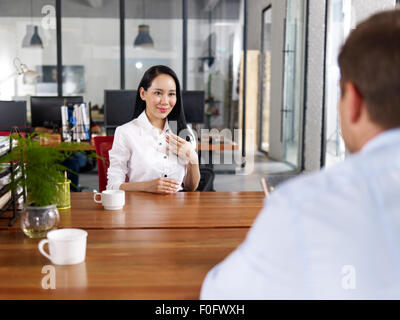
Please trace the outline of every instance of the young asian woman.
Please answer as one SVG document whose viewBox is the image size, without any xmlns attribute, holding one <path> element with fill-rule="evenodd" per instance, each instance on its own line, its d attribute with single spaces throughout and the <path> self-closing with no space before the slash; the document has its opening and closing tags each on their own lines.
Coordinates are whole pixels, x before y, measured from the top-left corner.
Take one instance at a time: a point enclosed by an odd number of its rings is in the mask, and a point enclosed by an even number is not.
<svg viewBox="0 0 400 320">
<path fill-rule="evenodd" d="M 146 71 L 138 87 L 134 109 L 133 120 L 117 128 L 115 132 L 113 146 L 109 153 L 110 164 L 107 175 L 108 179 L 107 189 L 119 189 L 127 191 L 139 191 L 168 194 L 183 190 L 190 191 L 195 191 L 199 183 L 200 175 L 198 161 L 198 156 L 195 150 L 196 146 L 196 139 L 192 130 L 187 126 L 184 114 L 179 81 L 174 71 L 166 66 L 158 65 L 150 68 Z"/>
</svg>

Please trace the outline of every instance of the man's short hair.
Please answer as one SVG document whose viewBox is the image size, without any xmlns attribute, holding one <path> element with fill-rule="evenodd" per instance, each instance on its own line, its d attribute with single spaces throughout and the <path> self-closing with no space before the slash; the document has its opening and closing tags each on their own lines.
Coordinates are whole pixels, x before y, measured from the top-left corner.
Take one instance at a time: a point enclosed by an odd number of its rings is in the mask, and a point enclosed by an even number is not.
<svg viewBox="0 0 400 320">
<path fill-rule="evenodd" d="M 372 16 L 357 26 L 351 33 L 342 47 L 338 60 L 341 74 L 342 91 L 344 83 L 349 82 L 353 83 L 365 101 L 367 110 L 371 120 L 385 129 L 400 127 L 400 10 L 396 9 L 378 13 Z"/>
</svg>

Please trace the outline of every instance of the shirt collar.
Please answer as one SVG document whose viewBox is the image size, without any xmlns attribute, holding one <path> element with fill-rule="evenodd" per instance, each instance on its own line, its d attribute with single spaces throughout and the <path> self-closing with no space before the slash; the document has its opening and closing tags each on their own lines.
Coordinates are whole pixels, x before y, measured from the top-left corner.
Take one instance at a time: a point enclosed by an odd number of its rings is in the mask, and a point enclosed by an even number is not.
<svg viewBox="0 0 400 320">
<path fill-rule="evenodd" d="M 140 117 L 137 118 L 140 124 L 145 128 L 149 130 L 157 130 L 158 133 L 158 129 L 152 125 L 147 116 L 144 109 L 144 111 L 138 116 Z M 169 133 L 170 131 L 170 129 L 168 123 L 168 118 L 165 122 L 164 128 L 163 128 L 162 132 L 165 133 Z"/>
<path fill-rule="evenodd" d="M 400 128 L 396 128 L 388 130 L 387 130 L 379 134 L 365 144 L 361 151 L 363 153 L 368 152 L 384 147 L 397 144 L 398 143 L 400 143 Z"/>
</svg>

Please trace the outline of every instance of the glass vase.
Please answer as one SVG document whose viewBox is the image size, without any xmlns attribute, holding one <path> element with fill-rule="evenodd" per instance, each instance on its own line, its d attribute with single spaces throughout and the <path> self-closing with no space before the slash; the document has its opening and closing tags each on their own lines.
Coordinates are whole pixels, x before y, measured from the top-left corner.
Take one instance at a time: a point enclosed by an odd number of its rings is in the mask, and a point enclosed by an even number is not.
<svg viewBox="0 0 400 320">
<path fill-rule="evenodd" d="M 28 206 L 24 207 L 21 217 L 21 227 L 24 233 L 30 238 L 43 238 L 47 236 L 47 232 L 57 228 L 59 224 L 59 213 L 55 204 L 47 206 L 40 207 Z"/>
</svg>

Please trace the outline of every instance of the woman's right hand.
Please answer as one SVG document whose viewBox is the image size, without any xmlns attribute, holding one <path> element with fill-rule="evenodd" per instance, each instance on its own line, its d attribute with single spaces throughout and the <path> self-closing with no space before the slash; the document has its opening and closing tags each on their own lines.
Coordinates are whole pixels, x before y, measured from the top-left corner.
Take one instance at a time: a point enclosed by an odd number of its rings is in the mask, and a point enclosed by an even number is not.
<svg viewBox="0 0 400 320">
<path fill-rule="evenodd" d="M 178 189 L 180 185 L 178 182 L 172 179 L 168 178 L 161 177 L 153 180 L 148 181 L 148 184 L 146 190 L 147 192 L 160 193 L 162 194 L 175 193 Z"/>
</svg>

